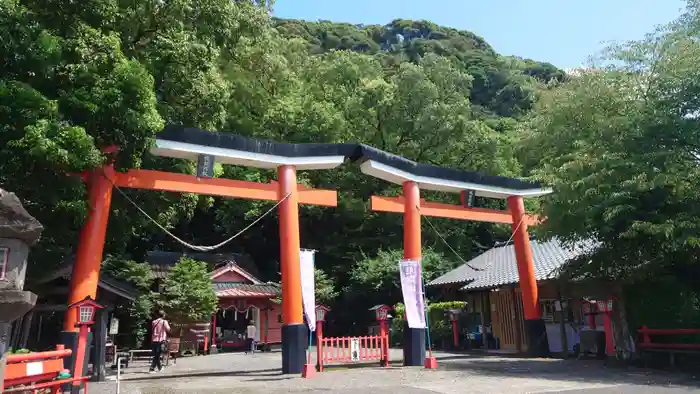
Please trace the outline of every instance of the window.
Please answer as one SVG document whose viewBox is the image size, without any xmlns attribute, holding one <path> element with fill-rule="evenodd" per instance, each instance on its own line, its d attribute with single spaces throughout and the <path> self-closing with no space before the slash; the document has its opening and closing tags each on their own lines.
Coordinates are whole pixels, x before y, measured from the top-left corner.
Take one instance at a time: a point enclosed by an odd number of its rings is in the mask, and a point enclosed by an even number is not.
<svg viewBox="0 0 700 394">
<path fill-rule="evenodd" d="M 0 247 L 0 280 L 2 280 L 6 279 L 6 273 L 7 265 L 9 257 L 9 248 L 4 247 Z"/>
</svg>

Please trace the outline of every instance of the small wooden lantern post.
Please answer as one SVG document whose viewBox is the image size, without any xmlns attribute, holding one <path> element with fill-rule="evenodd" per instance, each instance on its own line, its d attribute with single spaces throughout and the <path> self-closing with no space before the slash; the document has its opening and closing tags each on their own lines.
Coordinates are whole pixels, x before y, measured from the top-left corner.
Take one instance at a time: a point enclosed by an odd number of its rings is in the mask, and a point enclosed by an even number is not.
<svg viewBox="0 0 700 394">
<path fill-rule="evenodd" d="M 317 305 L 315 310 L 316 316 L 316 329 L 317 351 L 317 361 L 316 368 L 319 372 L 323 372 L 323 363 L 322 365 L 321 360 L 323 353 L 323 324 L 325 321 L 325 315 L 331 310 L 327 307 L 322 305 Z"/>
<path fill-rule="evenodd" d="M 459 317 L 462 311 L 459 309 L 449 309 L 447 312 L 449 320 L 450 320 L 452 329 L 453 337 L 453 344 L 456 350 L 459 346 L 459 338 L 458 323 Z"/>
<path fill-rule="evenodd" d="M 380 304 L 369 309 L 375 311 L 375 317 L 379 324 L 381 346 L 383 357 L 381 361 L 382 366 L 388 367 L 388 363 L 389 359 L 388 355 L 389 353 L 389 332 L 388 327 L 389 311 L 392 309 L 388 305 Z"/>
<path fill-rule="evenodd" d="M 78 340 L 76 350 L 73 374 L 74 378 L 82 377 L 86 360 L 86 354 L 88 335 L 91 326 L 94 322 L 95 314 L 97 309 L 103 309 L 103 306 L 94 301 L 89 295 L 88 297 L 69 306 L 68 309 L 74 309 L 77 317 L 75 326 L 79 328 Z M 81 381 L 75 381 L 71 391 L 77 394 L 80 390 Z"/>
</svg>

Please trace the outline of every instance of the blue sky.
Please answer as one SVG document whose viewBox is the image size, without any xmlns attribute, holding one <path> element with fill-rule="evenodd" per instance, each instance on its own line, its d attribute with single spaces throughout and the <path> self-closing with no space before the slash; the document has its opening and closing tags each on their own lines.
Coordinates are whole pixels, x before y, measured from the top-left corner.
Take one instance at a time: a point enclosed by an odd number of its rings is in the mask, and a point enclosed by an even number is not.
<svg viewBox="0 0 700 394">
<path fill-rule="evenodd" d="M 443 0 L 439 1 L 399 0 L 275 0 L 275 15 L 279 17 L 309 20 L 321 19 L 342 22 L 373 24 L 385 24 L 394 19 L 426 19 L 437 24 L 471 31 L 483 37 L 501 54 L 514 55 L 550 62 L 562 68 L 582 66 L 588 56 L 594 54 L 604 47 L 606 42 L 641 38 L 657 25 L 669 22 L 676 18 L 685 4 L 684 0 L 529 0 Z"/>
</svg>

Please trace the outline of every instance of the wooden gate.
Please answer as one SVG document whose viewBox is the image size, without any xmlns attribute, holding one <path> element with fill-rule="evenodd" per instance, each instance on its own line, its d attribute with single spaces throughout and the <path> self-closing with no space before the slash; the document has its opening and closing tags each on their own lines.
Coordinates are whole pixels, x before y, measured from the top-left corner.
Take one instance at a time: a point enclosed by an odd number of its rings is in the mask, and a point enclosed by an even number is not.
<svg viewBox="0 0 700 394">
<path fill-rule="evenodd" d="M 499 339 L 501 348 L 511 350 L 526 351 L 527 344 L 527 340 L 524 328 L 524 317 L 522 301 L 522 296 L 519 290 L 507 289 L 502 290 L 504 291 L 492 292 L 490 298 L 492 306 L 492 316 L 494 335 Z"/>
</svg>

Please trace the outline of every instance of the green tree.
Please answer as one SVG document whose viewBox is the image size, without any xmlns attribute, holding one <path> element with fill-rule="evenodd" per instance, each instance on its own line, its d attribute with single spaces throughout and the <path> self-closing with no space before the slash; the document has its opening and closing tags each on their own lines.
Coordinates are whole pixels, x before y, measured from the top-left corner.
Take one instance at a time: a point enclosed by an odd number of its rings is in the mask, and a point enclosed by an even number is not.
<svg viewBox="0 0 700 394">
<path fill-rule="evenodd" d="M 105 260 L 101 272 L 128 283 L 134 286 L 138 292 L 136 300 L 132 302 L 122 302 L 117 305 L 116 312 L 120 320 L 120 328 L 130 332 L 133 343 L 119 343 L 120 346 L 140 348 L 144 344 L 148 330 L 147 326 L 153 315 L 155 308 L 154 300 L 156 295 L 151 291 L 155 278 L 150 266 L 145 263 L 138 263 L 132 260 L 126 260 L 109 256 Z"/>
<path fill-rule="evenodd" d="M 212 286 L 209 269 L 206 263 L 183 257 L 171 268 L 162 284 L 163 289 L 156 297 L 156 304 L 164 310 L 173 323 L 181 325 L 208 321 L 216 309 L 218 300 Z"/>
<path fill-rule="evenodd" d="M 377 299 L 377 303 L 392 305 L 402 299 L 400 276 L 398 266 L 399 261 L 403 259 L 403 250 L 379 250 L 375 257 L 366 257 L 354 266 L 351 275 L 351 286 L 352 292 L 363 298 Z M 427 283 L 455 267 L 458 264 L 430 248 L 423 248 L 421 261 L 423 280 Z"/>
<path fill-rule="evenodd" d="M 548 218 L 542 229 L 546 234 L 559 236 L 568 240 L 595 239 L 601 242 L 597 258 L 585 267 L 595 274 L 616 279 L 633 279 L 666 274 L 675 275 L 679 280 L 697 283 L 689 278 L 700 271 L 697 251 L 700 232 L 700 212 L 695 191 L 700 185 L 700 168 L 698 164 L 698 99 L 700 71 L 693 65 L 700 57 L 700 48 L 690 22 L 685 21 L 661 29 L 644 40 L 611 48 L 610 59 L 616 65 L 585 72 L 564 86 L 545 95 L 528 126 L 532 131 L 524 145 L 537 177 L 554 187 L 554 193 L 542 201 L 543 212 Z M 684 18 L 699 20 L 696 14 L 688 14 Z"/>
<path fill-rule="evenodd" d="M 335 300 L 339 293 L 336 291 L 335 286 L 332 279 L 323 271 L 319 269 L 315 269 L 315 283 L 316 303 L 319 304 L 328 305 Z"/>
<path fill-rule="evenodd" d="M 538 230 L 547 237 L 556 236 L 567 241 L 596 240 L 599 248 L 569 265 L 566 274 L 578 278 L 586 277 L 611 279 L 625 286 L 618 300 L 629 306 L 630 322 L 660 326 L 672 320 L 681 327 L 697 324 L 700 313 L 697 303 L 700 285 L 696 279 L 700 272 L 700 212 L 697 191 L 700 186 L 699 146 L 700 134 L 700 70 L 697 66 L 700 56 L 698 1 L 691 1 L 686 12 L 679 20 L 648 35 L 645 39 L 614 46 L 598 64 L 571 77 L 569 82 L 544 94 L 528 124 L 522 148 L 524 161 L 535 177 L 554 187 L 554 193 L 542 200 L 541 209 L 547 220 Z M 621 324 L 616 326 L 616 341 L 623 357 L 628 357 L 630 333 L 622 314 Z M 676 303 L 681 292 L 684 304 L 670 310 L 658 300 Z M 624 313 L 626 308 L 618 308 L 615 312 Z"/>
</svg>

